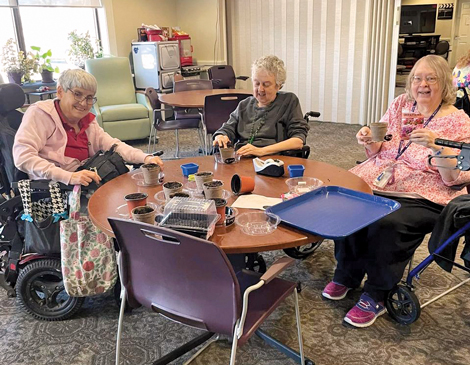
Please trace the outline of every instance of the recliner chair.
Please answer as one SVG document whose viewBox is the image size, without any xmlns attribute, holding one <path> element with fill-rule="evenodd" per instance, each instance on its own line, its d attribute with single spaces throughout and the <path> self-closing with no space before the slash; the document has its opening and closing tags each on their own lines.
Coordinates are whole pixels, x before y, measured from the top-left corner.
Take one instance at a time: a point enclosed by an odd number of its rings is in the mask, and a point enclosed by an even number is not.
<svg viewBox="0 0 470 365">
<path fill-rule="evenodd" d="M 97 97 L 98 101 L 94 106 L 97 121 L 104 130 L 112 136 L 121 140 L 127 140 L 140 139 L 149 137 L 151 127 L 153 120 L 153 110 L 147 98 L 144 93 L 136 92 L 131 72 L 129 60 L 127 57 L 112 57 L 87 60 L 85 67 L 88 72 L 95 76 L 98 82 Z"/>
</svg>

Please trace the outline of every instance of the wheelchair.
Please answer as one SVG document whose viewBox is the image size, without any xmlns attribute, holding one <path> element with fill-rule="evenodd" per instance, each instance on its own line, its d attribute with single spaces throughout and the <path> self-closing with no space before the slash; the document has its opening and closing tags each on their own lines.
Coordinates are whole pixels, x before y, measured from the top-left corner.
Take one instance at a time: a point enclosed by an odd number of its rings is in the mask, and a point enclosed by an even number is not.
<svg viewBox="0 0 470 365">
<path fill-rule="evenodd" d="M 422 272 L 434 261 L 439 260 L 450 265 L 470 273 L 470 218 L 465 223 L 453 232 L 445 232 L 449 237 L 439 245 L 439 247 L 412 270 L 408 274 L 406 279 L 403 283 L 398 285 L 388 293 L 385 304 L 388 312 L 391 317 L 399 323 L 407 325 L 416 321 L 420 316 L 422 308 L 462 285 L 470 280 L 469 278 L 442 294 L 422 305 L 414 292 L 413 279 L 419 279 Z M 456 168 L 465 171 L 470 171 L 470 143 L 457 142 L 440 139 L 435 139 L 436 144 L 461 150 L 458 156 L 429 156 L 429 164 L 433 167 L 432 160 L 435 158 L 455 158 L 457 161 Z M 442 254 L 444 250 L 451 248 L 451 245 L 457 245 L 461 236 L 465 236 L 466 242 L 466 247 L 467 251 L 466 256 L 462 255 L 464 265 L 458 264 Z M 460 199 L 458 202 L 452 204 L 461 204 Z M 456 188 L 463 188 L 463 185 Z"/>
<path fill-rule="evenodd" d="M 85 298 L 68 296 L 63 285 L 61 267 L 60 252 L 52 255 L 24 254 L 24 223 L 21 219 L 23 208 L 22 200 L 15 186 L 15 182 L 24 179 L 28 179 L 27 175 L 16 169 L 13 162 L 12 150 L 15 134 L 21 122 L 23 114 L 16 110 L 24 104 L 25 96 L 21 88 L 15 84 L 2 84 L 0 90 L 0 194 L 0 286 L 6 290 L 8 297 L 17 297 L 20 307 L 35 318 L 48 321 L 64 320 L 74 315 L 81 307 Z M 48 181 L 31 181 L 32 197 L 33 201 L 49 197 Z"/>
</svg>

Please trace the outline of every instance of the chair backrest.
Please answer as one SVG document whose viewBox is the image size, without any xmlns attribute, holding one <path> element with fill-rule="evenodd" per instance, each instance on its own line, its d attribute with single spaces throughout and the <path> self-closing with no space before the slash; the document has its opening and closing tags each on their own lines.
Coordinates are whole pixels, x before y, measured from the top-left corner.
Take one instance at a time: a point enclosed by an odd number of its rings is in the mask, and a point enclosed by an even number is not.
<svg viewBox="0 0 470 365">
<path fill-rule="evenodd" d="M 449 47 L 449 42 L 444 40 L 440 40 L 442 41 L 439 41 L 437 45 L 436 44 L 435 53 L 437 55 L 445 55 L 448 53 L 450 46 Z"/>
<path fill-rule="evenodd" d="M 98 86 L 96 95 L 98 99 L 99 107 L 111 105 L 134 104 L 136 103 L 135 89 L 128 57 L 111 57 L 109 58 L 102 58 L 87 60 L 85 64 L 85 69 L 97 78 Z"/>
<path fill-rule="evenodd" d="M 215 95 L 210 95 L 205 97 L 204 106 L 204 121 L 206 128 L 208 134 L 212 134 L 220 128 L 224 122 L 228 121 L 230 115 L 237 107 L 241 101 L 251 96 L 250 94 L 219 94 Z"/>
<path fill-rule="evenodd" d="M 228 65 L 221 65 L 217 66 L 209 67 L 208 71 L 209 79 L 213 81 L 214 87 L 216 89 L 235 89 L 236 79 L 235 74 L 232 66 Z"/>
<path fill-rule="evenodd" d="M 186 91 L 197 90 L 208 90 L 213 89 L 213 86 L 211 81 L 210 80 L 198 79 L 192 79 L 188 80 L 184 80 L 176 81 L 174 83 L 173 91 L 176 92 Z"/>
<path fill-rule="evenodd" d="M 211 242 L 171 230 L 129 220 L 108 218 L 121 251 L 121 279 L 128 292 L 128 300 L 131 306 L 142 305 L 181 323 L 219 333 L 228 334 L 232 333 L 235 324 L 241 313 L 241 299 L 240 288 L 235 274 L 224 252 L 216 245 Z"/>
<path fill-rule="evenodd" d="M 10 84 L 0 84 L 0 172 L 2 176 L 3 190 L 9 192 L 11 187 L 11 183 L 27 177 L 27 175 L 16 168 L 13 159 L 12 151 L 14 142 L 15 135 L 22 121 L 23 113 L 16 110 L 24 104 L 25 100 L 24 92 L 19 85 L 8 83 Z"/>
<path fill-rule="evenodd" d="M 154 88 L 150 87 L 149 87 L 145 89 L 145 94 L 148 98 L 152 109 L 160 109 L 161 107 L 161 103 L 158 97 L 158 93 L 157 92 Z"/>
</svg>

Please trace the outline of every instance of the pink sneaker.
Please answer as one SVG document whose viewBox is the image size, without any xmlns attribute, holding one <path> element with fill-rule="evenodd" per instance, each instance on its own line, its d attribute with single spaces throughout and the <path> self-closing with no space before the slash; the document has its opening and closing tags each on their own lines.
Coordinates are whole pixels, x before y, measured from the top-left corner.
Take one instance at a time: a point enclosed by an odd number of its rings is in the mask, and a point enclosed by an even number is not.
<svg viewBox="0 0 470 365">
<path fill-rule="evenodd" d="M 351 288 L 347 288 L 346 286 L 331 281 L 324 289 L 322 293 L 323 297 L 327 298 L 331 300 L 340 300 L 344 298 L 347 294 L 350 289 L 351 291 Z"/>
<path fill-rule="evenodd" d="M 383 302 L 375 302 L 367 293 L 363 293 L 360 298 L 358 302 L 347 314 L 344 319 L 345 322 L 353 326 L 362 328 L 367 327 L 373 324 L 378 317 L 387 312 Z"/>
</svg>

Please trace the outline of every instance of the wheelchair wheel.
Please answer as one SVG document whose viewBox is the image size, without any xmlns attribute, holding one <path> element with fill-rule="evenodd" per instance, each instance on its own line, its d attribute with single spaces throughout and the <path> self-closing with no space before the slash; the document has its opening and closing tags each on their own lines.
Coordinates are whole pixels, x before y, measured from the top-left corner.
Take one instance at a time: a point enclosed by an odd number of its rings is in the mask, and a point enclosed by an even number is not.
<svg viewBox="0 0 470 365">
<path fill-rule="evenodd" d="M 284 249 L 283 251 L 289 256 L 295 259 L 304 259 L 308 257 L 314 253 L 320 246 L 322 244 L 323 240 L 319 240 L 321 241 L 314 242 L 310 244 L 305 245 L 291 248 Z"/>
<path fill-rule="evenodd" d="M 255 253 L 245 254 L 245 264 L 246 269 L 260 273 L 265 273 L 267 268 L 266 263 L 262 255 Z"/>
<path fill-rule="evenodd" d="M 387 298 L 386 303 L 386 307 L 388 312 L 391 317 L 399 323 L 408 325 L 414 322 L 419 318 L 421 311 L 420 303 L 417 297 L 411 290 L 411 289 L 405 286 L 400 285 L 390 291 Z"/>
<path fill-rule="evenodd" d="M 27 264 L 20 272 L 16 285 L 16 290 L 18 299 L 21 306 L 27 313 L 38 319 L 49 321 L 57 321 L 67 319 L 76 313 L 82 305 L 85 299 L 81 297 L 70 297 L 66 292 L 62 281 L 61 264 L 60 259 L 40 259 Z"/>
</svg>

